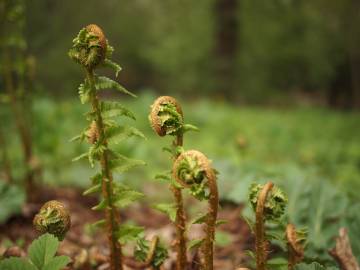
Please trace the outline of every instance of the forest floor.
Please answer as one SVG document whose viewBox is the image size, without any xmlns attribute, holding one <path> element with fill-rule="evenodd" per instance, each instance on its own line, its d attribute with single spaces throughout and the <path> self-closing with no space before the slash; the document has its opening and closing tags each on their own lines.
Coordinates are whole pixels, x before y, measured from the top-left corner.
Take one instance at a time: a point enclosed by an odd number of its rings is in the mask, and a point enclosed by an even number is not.
<svg viewBox="0 0 360 270">
<path fill-rule="evenodd" d="M 86 197 L 82 196 L 81 191 L 67 188 L 58 188 L 54 189 L 49 189 L 41 192 L 42 196 L 38 203 L 30 204 L 24 206 L 22 215 L 11 218 L 8 222 L 0 227 L 0 243 L 18 243 L 24 251 L 27 247 L 39 234 L 33 229 L 32 222 L 33 217 L 43 203 L 54 198 L 62 202 L 69 207 L 71 214 L 72 221 L 72 226 L 65 239 L 61 244 L 58 253 L 61 255 L 68 255 L 73 259 L 68 269 L 88 270 L 93 269 L 105 270 L 110 268 L 107 262 L 108 254 L 107 241 L 104 233 L 100 230 L 94 231 L 91 230 L 89 224 L 93 223 L 102 218 L 101 213 L 90 210 L 91 206 L 95 205 L 98 200 L 94 197 Z M 214 269 L 225 270 L 232 270 L 245 265 L 248 259 L 245 250 L 252 249 L 253 241 L 250 230 L 246 223 L 240 218 L 242 207 L 230 204 L 226 204 L 221 207 L 218 218 L 227 220 L 227 223 L 220 225 L 218 230 L 224 232 L 229 236 L 230 244 L 215 247 L 215 254 Z M 123 222 L 130 220 L 136 224 L 144 227 L 146 237 L 150 239 L 153 235 L 159 235 L 162 242 L 167 246 L 171 246 L 174 241 L 175 232 L 171 223 L 167 217 L 144 204 L 139 204 L 130 207 L 120 214 Z M 170 270 L 175 269 L 174 265 L 176 256 L 172 247 L 169 250 L 169 257 L 164 264 L 162 270 Z M 191 232 L 188 237 L 192 239 L 201 237 L 202 229 L 200 225 L 193 225 Z M 188 253 L 189 265 L 189 269 L 198 269 L 197 265 L 193 263 L 196 255 L 194 251 Z M 0 255 L 6 250 L 6 246 L 0 244 Z M 124 254 L 131 253 L 131 246 L 130 249 L 125 249 Z"/>
</svg>

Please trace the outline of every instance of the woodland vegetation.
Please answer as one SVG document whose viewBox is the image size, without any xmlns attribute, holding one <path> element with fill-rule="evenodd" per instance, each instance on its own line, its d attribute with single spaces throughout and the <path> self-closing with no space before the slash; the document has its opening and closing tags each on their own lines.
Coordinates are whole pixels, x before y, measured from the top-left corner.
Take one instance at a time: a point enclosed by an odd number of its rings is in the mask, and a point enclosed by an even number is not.
<svg viewBox="0 0 360 270">
<path fill-rule="evenodd" d="M 64 1 L 60 3 L 50 1 L 0 0 L 0 121 L 0 270 L 125 270 L 129 269 L 192 270 L 284 270 L 359 270 L 360 246 L 360 145 L 359 107 L 360 103 L 359 61 L 360 36 L 357 29 L 360 7 L 355 1 L 269 1 L 263 3 L 257 0 L 146 1 Z"/>
</svg>

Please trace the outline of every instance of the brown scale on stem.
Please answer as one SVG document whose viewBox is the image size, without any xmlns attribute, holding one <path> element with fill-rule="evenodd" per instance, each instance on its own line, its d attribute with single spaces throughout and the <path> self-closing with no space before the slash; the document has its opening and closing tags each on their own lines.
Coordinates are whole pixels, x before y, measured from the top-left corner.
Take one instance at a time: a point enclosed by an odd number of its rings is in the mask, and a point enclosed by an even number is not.
<svg viewBox="0 0 360 270">
<path fill-rule="evenodd" d="M 265 184 L 265 185 L 259 193 L 257 202 L 256 211 L 255 235 L 255 242 L 256 260 L 257 270 L 266 270 L 266 263 L 268 252 L 268 242 L 265 238 L 265 218 L 264 213 L 265 205 L 268 195 L 271 191 L 274 185 L 271 181 Z"/>
<path fill-rule="evenodd" d="M 300 242 L 301 240 L 298 239 L 298 237 L 295 226 L 292 224 L 288 224 L 286 228 L 286 235 L 288 250 L 288 268 L 289 270 L 293 269 L 295 265 L 302 261 L 304 257 L 304 251 L 303 247 Z"/>
<path fill-rule="evenodd" d="M 203 262 L 202 269 L 207 270 L 213 270 L 213 255 L 214 249 L 215 231 L 219 200 L 215 169 L 214 170 L 211 166 L 210 162 L 204 154 L 196 150 L 190 150 L 181 154 L 174 163 L 173 170 L 173 178 L 180 183 L 183 187 L 188 188 L 193 184 L 202 182 L 206 177 L 207 181 L 207 186 L 209 190 L 209 195 L 208 200 L 209 204 L 207 217 L 205 231 L 206 235 L 201 249 L 203 256 L 202 260 Z"/>
<path fill-rule="evenodd" d="M 94 144 L 98 141 L 100 136 L 97 126 L 96 121 L 92 121 L 89 128 L 86 133 L 87 139 L 90 144 Z"/>
<path fill-rule="evenodd" d="M 186 238 L 185 234 L 186 228 L 186 218 L 184 209 L 181 189 L 171 185 L 170 188 L 173 194 L 175 201 L 177 209 L 176 217 L 175 221 L 176 233 L 176 239 L 175 243 L 177 255 L 176 266 L 176 270 L 182 270 L 186 268 L 187 261 L 186 250 Z M 157 98 L 151 106 L 151 111 L 149 117 L 150 123 L 153 129 L 158 135 L 162 137 L 168 134 L 168 127 L 164 122 L 160 115 L 162 111 L 162 106 L 166 104 L 172 104 L 175 108 L 181 119 L 175 119 L 176 122 L 182 122 L 178 124 L 182 125 L 183 121 L 183 114 L 182 109 L 180 105 L 175 98 L 168 96 L 162 96 Z M 175 147 L 183 147 L 183 133 L 180 126 L 180 128 L 176 133 L 176 137 L 173 143 Z M 174 161 L 179 155 L 174 155 Z"/>
</svg>

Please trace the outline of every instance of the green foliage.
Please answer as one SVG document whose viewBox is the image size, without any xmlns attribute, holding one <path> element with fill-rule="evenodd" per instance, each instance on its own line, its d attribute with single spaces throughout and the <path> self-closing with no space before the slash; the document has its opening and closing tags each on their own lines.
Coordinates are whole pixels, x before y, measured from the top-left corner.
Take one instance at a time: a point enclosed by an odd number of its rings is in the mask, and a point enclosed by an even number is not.
<svg viewBox="0 0 360 270">
<path fill-rule="evenodd" d="M 318 263 L 314 262 L 309 264 L 303 263 L 297 264 L 294 268 L 294 270 L 335 270 L 339 268 L 334 267 L 325 267 Z"/>
<path fill-rule="evenodd" d="M 158 116 L 161 121 L 160 125 L 166 130 L 166 135 L 175 135 L 182 132 L 183 124 L 183 118 L 181 114 L 177 112 L 177 109 L 175 105 L 169 102 L 168 103 L 164 103 L 160 105 L 160 110 L 159 108 Z"/>
<path fill-rule="evenodd" d="M 269 193 L 266 200 L 265 204 L 264 213 L 264 219 L 271 221 L 277 221 L 281 218 L 285 211 L 288 201 L 287 197 L 283 191 L 277 187 L 274 187 Z M 260 190 L 265 186 L 253 183 L 250 187 L 249 192 L 249 200 L 251 204 L 254 211 L 256 211 L 257 202 Z"/>
<path fill-rule="evenodd" d="M 171 203 L 172 204 L 161 203 L 159 204 L 153 205 L 153 208 L 158 210 L 164 213 L 169 217 L 172 222 L 175 222 L 176 217 L 177 209 L 176 205 Z"/>
<path fill-rule="evenodd" d="M 139 238 L 141 239 L 138 239 L 134 254 L 136 260 L 140 261 L 145 262 L 148 256 L 147 254 L 149 253 L 150 249 L 150 241 L 147 240 L 143 238 Z M 168 257 L 168 253 L 166 248 L 161 245 L 157 244 L 155 249 L 154 256 L 151 264 L 155 269 L 159 269 L 159 268 Z"/>
<path fill-rule="evenodd" d="M 34 241 L 33 241 L 28 250 L 29 258 L 16 258 L 14 257 L 0 261 L 0 268 L 3 270 L 60 270 L 64 268 L 71 260 L 66 256 L 55 256 L 57 250 L 59 245 L 59 241 L 53 236 L 49 234 L 44 234 Z"/>
<path fill-rule="evenodd" d="M 6 222 L 8 218 L 12 216 L 13 215 L 21 213 L 21 208 L 25 201 L 25 195 L 24 191 L 17 186 L 5 183 L 5 181 L 0 181 L 0 203 L 1 207 L 0 216 L 0 224 Z"/>
<path fill-rule="evenodd" d="M 116 234 L 117 237 L 119 242 L 123 244 L 124 244 L 131 241 L 136 241 L 140 237 L 144 230 L 144 228 L 142 227 L 126 224 L 124 224 L 120 226 Z"/>
<path fill-rule="evenodd" d="M 178 169 L 177 173 L 180 179 L 182 179 L 186 184 L 191 185 L 195 184 L 200 185 L 204 179 L 205 177 L 205 172 L 201 165 L 198 162 L 198 160 L 190 157 L 185 157 L 181 162 Z"/>
</svg>

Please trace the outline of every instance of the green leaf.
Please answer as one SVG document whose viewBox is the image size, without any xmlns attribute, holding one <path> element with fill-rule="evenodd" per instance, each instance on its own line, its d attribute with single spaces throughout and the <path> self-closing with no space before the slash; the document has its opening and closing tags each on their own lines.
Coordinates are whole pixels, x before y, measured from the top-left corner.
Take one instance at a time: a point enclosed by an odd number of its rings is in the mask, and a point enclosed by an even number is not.
<svg viewBox="0 0 360 270">
<path fill-rule="evenodd" d="M 12 257 L 0 261 L 0 269 L 3 270 L 38 270 L 37 268 L 26 259 L 22 258 Z"/>
<path fill-rule="evenodd" d="M 137 166 L 143 165 L 147 164 L 144 161 L 128 158 L 124 156 L 120 155 L 117 155 L 115 159 L 109 161 L 110 167 L 110 169 L 118 172 L 121 173 L 125 172 Z"/>
<path fill-rule="evenodd" d="M 162 204 L 157 204 L 153 205 L 153 208 L 158 210 L 168 215 L 171 221 L 175 223 L 177 210 L 176 204 L 171 203 L 173 204 L 160 203 Z"/>
<path fill-rule="evenodd" d="M 83 192 L 83 194 L 84 196 L 94 193 L 101 191 L 102 186 L 101 184 L 97 184 L 93 186 Z"/>
<path fill-rule="evenodd" d="M 125 88 L 115 81 L 103 76 L 98 76 L 96 79 L 96 81 L 95 86 L 96 90 L 109 89 L 114 89 L 125 94 L 129 95 L 133 97 L 135 97 L 137 96 L 125 89 Z"/>
<path fill-rule="evenodd" d="M 140 235 L 144 230 L 144 228 L 143 227 L 125 224 L 120 226 L 116 234 L 118 241 L 122 244 L 126 244 L 127 242 L 137 240 Z"/>
<path fill-rule="evenodd" d="M 144 197 L 144 194 L 140 192 L 131 189 L 131 188 L 124 186 L 120 186 L 122 187 L 116 187 L 114 193 L 114 202 L 115 206 L 119 208 L 123 208 L 127 206 L 133 202 L 140 199 Z"/>
<path fill-rule="evenodd" d="M 59 243 L 58 239 L 54 236 L 48 233 L 41 236 L 37 239 L 33 241 L 28 250 L 29 257 L 33 264 L 39 269 L 41 269 L 51 261 L 55 255 L 58 247 Z"/>
<path fill-rule="evenodd" d="M 199 248 L 202 244 L 204 241 L 204 239 L 192 239 L 188 244 L 188 250 L 195 249 Z"/>
<path fill-rule="evenodd" d="M 143 263 L 147 259 L 150 248 L 150 241 L 147 240 L 143 238 L 139 238 L 137 242 L 137 245 L 135 249 L 134 256 L 137 261 L 142 261 Z M 158 243 L 155 249 L 154 255 L 151 264 L 156 270 L 161 265 L 162 265 L 165 260 L 168 256 L 168 254 L 167 249 L 163 247 L 160 243 Z"/>
<path fill-rule="evenodd" d="M 207 214 L 202 214 L 195 218 L 192 222 L 192 224 L 201 224 L 206 222 L 208 214 L 206 213 Z"/>
<path fill-rule="evenodd" d="M 295 265 L 294 270 L 329 270 L 331 269 L 334 270 L 338 268 L 334 267 L 325 267 L 320 264 L 316 262 L 312 262 L 311 264 L 302 263 Z"/>
<path fill-rule="evenodd" d="M 95 228 L 104 227 L 106 224 L 106 220 L 104 219 L 102 219 L 96 222 L 91 224 L 91 226 Z"/>
<path fill-rule="evenodd" d="M 114 126 L 107 128 L 105 131 L 105 135 L 108 141 L 108 143 L 118 144 L 124 140 L 130 137 L 135 136 L 145 139 L 145 138 L 144 134 L 137 129 L 133 127 L 127 126 Z"/>
<path fill-rule="evenodd" d="M 228 222 L 228 220 L 220 219 L 216 221 L 216 226 L 220 226 L 221 225 L 229 223 Z"/>
<path fill-rule="evenodd" d="M 78 91 L 81 103 L 84 104 L 88 102 L 89 102 L 90 98 L 90 94 L 91 89 L 86 80 L 85 83 L 81 83 L 78 89 L 80 91 Z"/>
<path fill-rule="evenodd" d="M 120 65 L 118 65 L 118 64 L 114 62 L 109 59 L 106 58 L 104 61 L 103 65 L 106 67 L 108 67 L 114 70 L 115 71 L 115 75 L 117 78 L 119 71 L 120 73 L 121 69 Z"/>
<path fill-rule="evenodd" d="M 232 242 L 231 239 L 231 234 L 227 233 L 223 231 L 217 231 L 215 235 L 215 244 L 218 246 L 222 247 L 227 246 Z"/>
<path fill-rule="evenodd" d="M 72 159 L 72 163 L 73 162 L 80 160 L 84 158 L 87 158 L 89 154 L 87 151 L 86 153 L 82 153 L 82 154 Z"/>
<path fill-rule="evenodd" d="M 44 270 L 58 270 L 62 269 L 70 262 L 70 258 L 66 256 L 58 256 L 54 258 L 41 269 Z"/>
<path fill-rule="evenodd" d="M 199 128 L 193 125 L 189 124 L 184 124 L 183 127 L 183 132 L 185 133 L 189 131 L 194 131 L 199 132 Z"/>
<path fill-rule="evenodd" d="M 108 206 L 107 201 L 108 200 L 102 199 L 99 204 L 96 204 L 98 205 L 92 207 L 91 209 L 95 211 L 107 209 L 105 208 Z"/>
<path fill-rule="evenodd" d="M 102 102 L 101 105 L 101 112 L 103 117 L 106 118 L 114 117 L 119 116 L 125 116 L 130 118 L 134 120 L 136 120 L 136 119 L 133 113 L 129 110 L 118 103 L 116 102 Z"/>
</svg>

